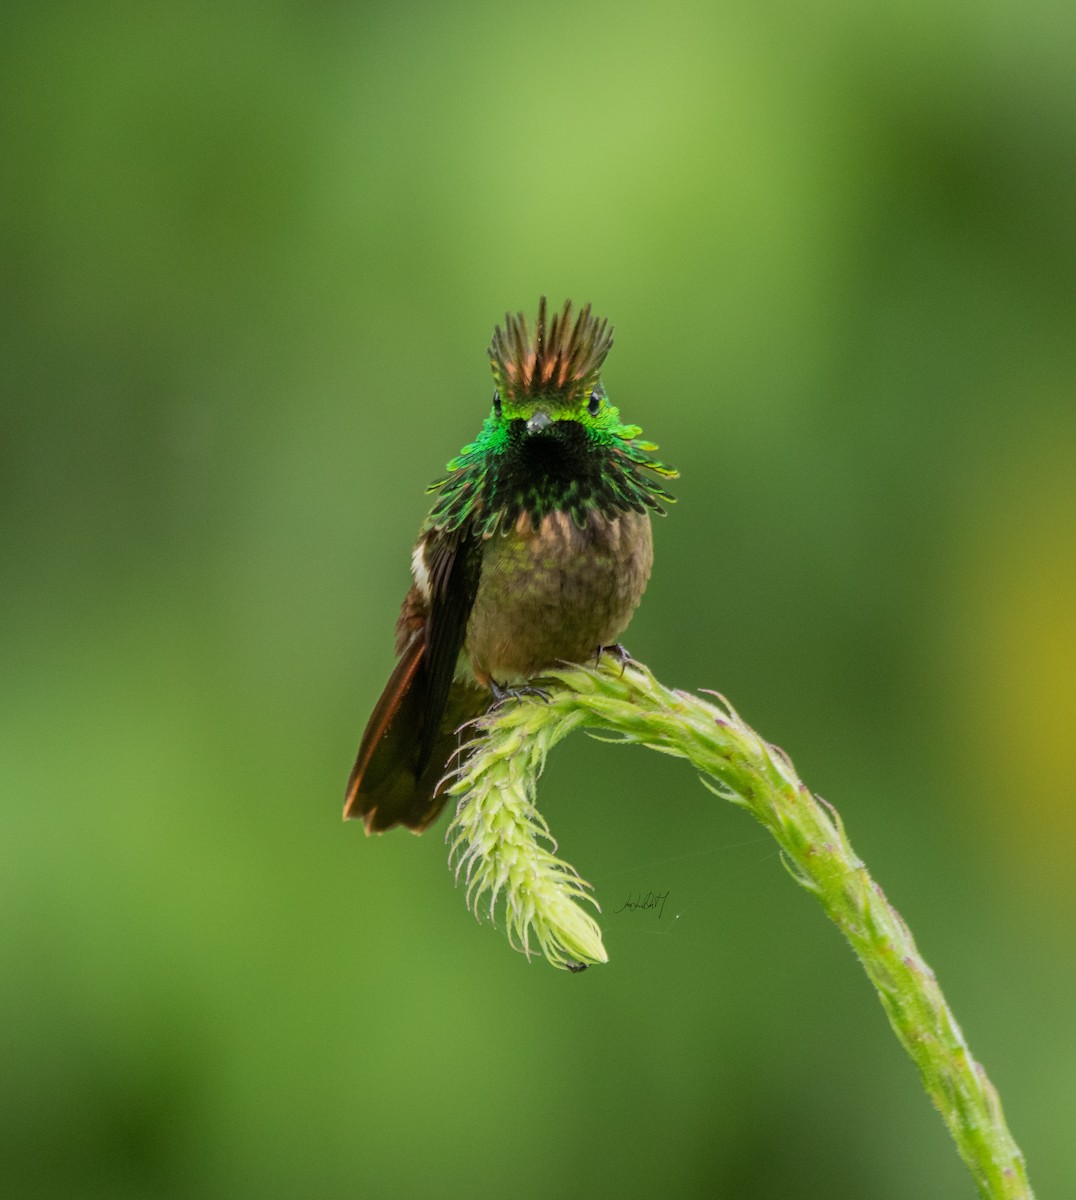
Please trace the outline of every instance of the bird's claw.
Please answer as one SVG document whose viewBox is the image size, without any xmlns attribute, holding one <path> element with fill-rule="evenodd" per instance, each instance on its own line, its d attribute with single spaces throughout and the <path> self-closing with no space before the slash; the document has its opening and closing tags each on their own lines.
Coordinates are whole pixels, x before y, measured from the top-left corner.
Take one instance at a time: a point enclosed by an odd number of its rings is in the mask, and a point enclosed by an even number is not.
<svg viewBox="0 0 1076 1200">
<path fill-rule="evenodd" d="M 531 696 L 539 698 L 548 703 L 552 695 L 549 691 L 530 685 L 515 687 L 502 686 L 491 680 L 489 686 L 494 699 L 494 708 L 509 701 Z"/>
<path fill-rule="evenodd" d="M 627 666 L 633 661 L 632 656 L 626 647 L 620 643 L 616 643 L 606 646 L 598 646 L 596 654 L 596 665 L 600 665 L 603 655 L 608 655 L 619 663 L 621 667 L 621 676 L 623 676 Z"/>
</svg>

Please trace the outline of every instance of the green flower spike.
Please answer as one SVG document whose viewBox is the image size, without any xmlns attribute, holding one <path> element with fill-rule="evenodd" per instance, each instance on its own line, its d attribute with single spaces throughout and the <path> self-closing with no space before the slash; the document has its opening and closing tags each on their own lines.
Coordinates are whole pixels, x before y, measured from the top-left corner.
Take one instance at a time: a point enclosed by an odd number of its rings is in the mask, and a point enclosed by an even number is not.
<svg viewBox="0 0 1076 1200">
<path fill-rule="evenodd" d="M 491 922 L 502 898 L 510 944 L 530 957 L 536 947 L 552 965 L 573 970 L 608 961 L 598 924 L 580 904 L 584 901 L 600 911 L 586 884 L 569 864 L 556 856 L 556 842 L 534 804 L 534 792 L 549 749 L 582 721 L 578 714 L 551 723 L 540 701 L 505 705 L 475 723 L 483 733 L 461 751 L 462 762 L 449 793 L 463 797 L 446 834 L 457 879 L 464 874 L 468 904 L 477 917 L 486 899 Z"/>
<path fill-rule="evenodd" d="M 457 875 L 466 880 L 468 905 L 477 913 L 487 900 L 491 920 L 502 900 L 510 943 L 529 956 L 537 949 L 555 966 L 572 969 L 608 961 L 597 922 L 583 904 L 599 908 L 575 870 L 555 854 L 556 843 L 534 804 L 537 782 L 551 748 L 575 728 L 603 729 L 616 741 L 639 744 L 688 760 L 710 790 L 748 811 L 775 837 L 792 878 L 813 894 L 855 952 L 877 992 L 894 1032 L 918 1068 L 924 1088 L 941 1114 L 984 1199 L 1033 1200 L 1023 1158 L 1007 1127 L 997 1092 L 973 1056 L 930 968 L 921 957 L 908 927 L 855 854 L 836 810 L 806 789 L 785 753 L 761 739 L 720 696 L 720 706 L 683 692 L 666 689 L 640 664 L 623 665 L 608 659 L 593 668 L 579 666 L 549 672 L 542 685 L 545 698 L 530 695 L 497 707 L 475 722 L 476 737 L 460 751 L 461 762 L 448 783 L 458 807 L 447 834 Z"/>
</svg>

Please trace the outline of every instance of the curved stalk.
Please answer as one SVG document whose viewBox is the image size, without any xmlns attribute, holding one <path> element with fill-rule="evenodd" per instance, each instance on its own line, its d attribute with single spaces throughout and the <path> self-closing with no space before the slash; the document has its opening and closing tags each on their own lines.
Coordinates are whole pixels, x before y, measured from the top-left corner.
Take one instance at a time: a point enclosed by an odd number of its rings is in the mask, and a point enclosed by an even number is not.
<svg viewBox="0 0 1076 1200">
<path fill-rule="evenodd" d="M 784 752 L 760 738 L 720 696 L 720 705 L 661 685 L 643 665 L 606 661 L 594 668 L 575 667 L 549 672 L 548 700 L 529 696 L 494 709 L 475 723 L 477 735 L 463 750 L 450 789 L 459 802 L 447 835 L 458 874 L 466 876 L 468 901 L 477 913 L 485 900 L 492 920 L 501 900 L 510 941 L 528 955 L 538 948 L 553 965 L 572 969 L 607 961 L 598 924 L 580 902 L 599 907 L 573 868 L 555 855 L 556 844 L 534 804 L 537 782 L 550 749 L 575 728 L 603 729 L 624 740 L 687 759 L 713 792 L 749 811 L 775 837 L 792 878 L 814 895 L 856 953 L 879 996 L 894 1032 L 917 1066 L 925 1089 L 946 1123 L 983 1196 L 992 1200 L 1033 1200 L 1023 1157 L 1007 1128 L 997 1092 L 973 1056 L 933 974 L 918 951 L 909 928 L 854 853 L 836 809 L 807 790 Z"/>
</svg>

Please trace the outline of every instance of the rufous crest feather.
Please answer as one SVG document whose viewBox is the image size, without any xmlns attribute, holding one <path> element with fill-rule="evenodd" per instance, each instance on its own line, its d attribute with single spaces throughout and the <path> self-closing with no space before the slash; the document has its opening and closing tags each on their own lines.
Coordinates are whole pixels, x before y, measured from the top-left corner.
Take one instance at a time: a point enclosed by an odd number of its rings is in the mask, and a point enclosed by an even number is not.
<svg viewBox="0 0 1076 1200">
<path fill-rule="evenodd" d="M 572 305 L 570 300 L 547 322 L 547 303 L 544 295 L 540 301 L 536 326 L 532 337 L 524 313 L 505 314 L 504 328 L 496 327 L 488 352 L 498 389 L 507 398 L 547 395 L 551 393 L 585 393 L 597 384 L 601 367 L 613 343 L 612 328 L 606 319 L 593 316 L 589 302 L 582 308 L 573 325 L 571 321 Z"/>
</svg>

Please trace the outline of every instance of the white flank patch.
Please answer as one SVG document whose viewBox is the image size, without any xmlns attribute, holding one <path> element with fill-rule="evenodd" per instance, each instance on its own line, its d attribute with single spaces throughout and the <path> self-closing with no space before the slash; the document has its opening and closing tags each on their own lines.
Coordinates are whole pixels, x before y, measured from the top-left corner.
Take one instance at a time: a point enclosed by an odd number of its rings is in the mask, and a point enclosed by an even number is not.
<svg viewBox="0 0 1076 1200">
<path fill-rule="evenodd" d="M 413 551 L 412 560 L 412 572 L 415 583 L 424 599 L 428 603 L 430 599 L 431 590 L 428 572 L 425 562 L 424 555 L 425 542 L 421 540 Z"/>
</svg>

